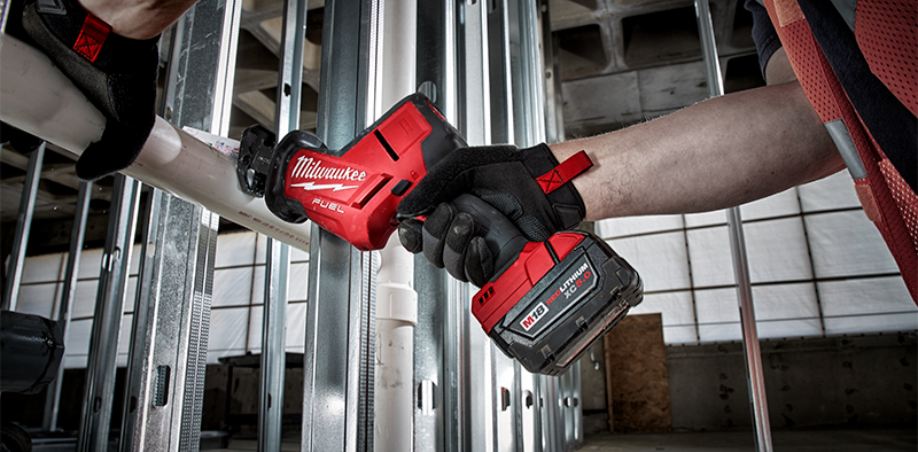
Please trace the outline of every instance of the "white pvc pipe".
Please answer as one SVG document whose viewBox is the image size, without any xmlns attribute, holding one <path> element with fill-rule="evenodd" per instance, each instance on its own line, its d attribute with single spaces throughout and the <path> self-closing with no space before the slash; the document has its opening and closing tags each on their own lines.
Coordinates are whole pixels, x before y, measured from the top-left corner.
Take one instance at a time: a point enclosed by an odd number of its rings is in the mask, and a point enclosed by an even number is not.
<svg viewBox="0 0 918 452">
<path fill-rule="evenodd" d="M 377 274 L 375 399 L 374 410 L 375 419 L 374 450 L 407 452 L 413 450 L 414 426 L 414 400 L 415 392 L 414 377 L 413 342 L 414 330 L 417 325 L 417 292 L 413 289 L 414 269 L 414 256 L 403 248 L 394 233 L 385 248 L 380 251 L 380 266 Z M 370 74 L 367 115 L 368 125 L 404 97 L 416 91 L 417 27 L 417 0 L 388 0 L 373 2 L 374 6 L 379 5 L 371 19 L 371 29 L 376 49 L 371 49 L 372 55 L 380 55 L 371 65 L 377 70 Z"/>
<path fill-rule="evenodd" d="M 283 222 L 270 213 L 262 199 L 249 196 L 241 190 L 235 172 L 236 156 L 221 152 L 201 142 L 157 117 L 154 127 L 142 151 L 133 165 L 122 172 L 149 185 L 199 205 L 243 226 L 304 250 L 308 249 L 310 226 L 306 223 L 297 225 Z M 55 144 L 77 156 L 90 144 L 101 137 L 106 119 L 86 99 L 83 95 L 42 53 L 10 36 L 0 35 L 0 111 L 0 120 Z"/>
<path fill-rule="evenodd" d="M 98 112 L 60 71 L 56 69 L 45 55 L 14 38 L 4 34 L 0 36 L 0 81 L 0 119 L 10 125 L 37 135 L 77 155 L 93 141 L 100 138 L 106 119 Z"/>
<path fill-rule="evenodd" d="M 413 287 L 413 255 L 400 246 L 397 236 L 393 233 L 385 249 L 381 251 L 380 267 L 377 275 L 376 310 L 376 337 L 375 402 L 374 411 L 375 419 L 374 450 L 411 451 L 413 446 L 414 405 L 413 358 L 413 342 L 414 330 L 417 325 L 417 293 Z"/>
</svg>

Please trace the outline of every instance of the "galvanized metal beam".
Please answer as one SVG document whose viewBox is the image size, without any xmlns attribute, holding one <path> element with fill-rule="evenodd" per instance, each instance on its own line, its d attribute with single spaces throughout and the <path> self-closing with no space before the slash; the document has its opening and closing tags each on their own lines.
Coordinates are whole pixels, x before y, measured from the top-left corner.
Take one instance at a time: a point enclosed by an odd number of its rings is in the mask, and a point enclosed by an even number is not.
<svg viewBox="0 0 918 452">
<path fill-rule="evenodd" d="M 206 209 L 167 194 L 155 192 L 151 194 L 138 298 L 135 305 L 135 322 L 131 348 L 124 423 L 122 429 L 122 450 L 197 450 L 199 445 L 217 232 L 220 217 Z M 175 125 L 192 127 L 225 136 L 228 128 L 241 1 L 201 0 L 177 22 L 173 30 L 171 54 L 163 109 Z"/>
<path fill-rule="evenodd" d="M 115 176 L 115 182 L 107 238 L 104 248 L 91 337 L 83 402 L 83 410 L 79 433 L 77 451 L 107 451 L 108 445 L 116 371 L 117 349 L 121 333 L 124 303 L 129 271 L 140 191 L 140 182 L 120 174 Z"/>
<path fill-rule="evenodd" d="M 521 45 L 520 18 L 521 3 L 514 0 L 496 0 L 483 5 L 487 10 L 488 63 L 490 101 L 491 137 L 493 143 L 513 143 L 524 145 L 517 112 L 525 101 L 521 87 L 532 80 L 515 78 L 523 75 L 528 66 L 520 61 L 527 56 Z M 491 363 L 492 395 L 495 405 L 490 408 L 493 414 L 493 451 L 514 451 L 523 449 L 525 441 L 522 430 L 523 414 L 521 391 L 521 366 L 498 350 L 486 335 L 485 340 L 490 350 Z M 470 334 L 483 334 L 476 327 Z M 536 412 L 528 410 L 529 415 Z M 528 420 L 532 423 L 532 415 Z"/>
<path fill-rule="evenodd" d="M 373 384 L 375 319 L 372 276 L 375 270 L 372 253 L 361 253 L 341 239 L 314 225 L 311 232 L 309 279 L 304 366 L 303 416 L 301 450 L 306 451 L 340 450 L 349 452 L 373 449 Z M 319 93 L 317 134 L 330 149 L 340 149 L 367 126 L 368 57 L 369 39 L 368 26 L 372 2 L 365 0 L 329 1 L 325 8 L 320 88 Z"/>
<path fill-rule="evenodd" d="M 258 451 L 280 451 L 284 399 L 286 316 L 289 268 L 290 264 L 289 246 L 268 237 L 265 270 L 265 291 L 262 332 Z M 306 4 L 293 0 L 285 0 L 284 5 L 284 16 L 281 41 L 280 64 L 278 76 L 275 121 L 275 134 L 279 139 L 299 126 L 300 106 L 302 87 L 302 64 L 306 22 Z"/>
<path fill-rule="evenodd" d="M 430 450 L 456 452 L 466 450 L 468 427 L 466 422 L 469 385 L 467 362 L 459 359 L 469 357 L 462 352 L 461 327 L 464 318 L 467 325 L 469 314 L 464 308 L 469 291 L 462 289 L 467 285 L 451 278 L 443 269 L 437 269 L 420 254 L 414 258 L 414 286 L 418 293 L 418 323 L 414 333 L 414 383 L 416 387 L 417 403 L 414 419 L 414 450 Z M 417 59 L 417 79 L 418 87 L 440 110 L 451 123 L 458 124 L 458 86 L 457 82 L 458 8 L 457 2 L 451 0 L 442 2 L 418 2 Z"/>
<path fill-rule="evenodd" d="M 71 233 L 69 250 L 63 278 L 63 284 L 56 319 L 62 330 L 62 335 L 65 346 L 68 342 L 69 328 L 71 317 L 71 311 L 75 298 L 78 273 L 85 234 L 92 188 L 92 182 L 81 182 L 79 186 L 78 200 L 75 212 Z M 64 365 L 60 365 L 57 376 L 53 384 L 48 391 L 42 426 L 44 431 L 56 431 L 64 369 Z"/>
<path fill-rule="evenodd" d="M 156 270 L 156 243 L 165 238 L 159 234 L 159 224 L 161 218 L 164 194 L 160 191 L 152 188 L 148 191 L 148 198 L 143 217 L 144 221 L 139 260 L 137 292 L 134 299 L 131 348 L 127 360 L 127 374 L 120 447 L 124 451 L 135 450 L 134 445 L 136 429 L 145 427 L 137 424 L 149 395 L 142 392 L 145 377 L 150 370 L 145 360 L 150 353 L 155 336 L 148 334 L 155 326 L 158 305 L 155 299 L 156 286 L 159 281 L 159 274 Z M 166 376 L 162 375 L 158 380 L 159 388 L 167 388 Z"/>
<path fill-rule="evenodd" d="M 7 276 L 2 306 L 3 310 L 15 311 L 17 307 L 25 257 L 38 189 L 42 163 L 45 151 L 46 144 L 42 143 L 29 157 L 24 184 L 22 190 L 13 241 L 12 251 L 6 266 Z"/>
<path fill-rule="evenodd" d="M 753 421 L 756 449 L 761 452 L 769 452 L 773 451 L 764 380 L 762 360 L 756 325 L 746 249 L 740 207 L 732 207 L 726 211 L 732 252 L 734 272 L 737 284 L 737 292 L 743 336 L 744 354 L 747 366 L 747 379 L 750 398 L 750 408 Z M 715 97 L 724 95 L 723 79 L 718 56 L 710 8 L 708 0 L 695 0 L 695 4 L 702 50 L 710 96 Z"/>
</svg>

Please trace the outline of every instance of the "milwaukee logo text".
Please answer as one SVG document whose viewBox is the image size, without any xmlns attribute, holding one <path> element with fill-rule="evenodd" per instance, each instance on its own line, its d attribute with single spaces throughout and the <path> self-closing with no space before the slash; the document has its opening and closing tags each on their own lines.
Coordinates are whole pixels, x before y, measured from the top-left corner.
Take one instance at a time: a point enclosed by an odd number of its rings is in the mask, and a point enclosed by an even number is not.
<svg viewBox="0 0 918 452">
<path fill-rule="evenodd" d="M 297 160 L 295 165 L 290 175 L 293 180 L 298 178 L 349 181 L 365 181 L 367 176 L 366 172 L 353 169 L 349 167 L 344 168 L 336 167 L 324 167 L 321 160 L 316 160 L 312 157 L 300 156 Z"/>
<path fill-rule="evenodd" d="M 529 331 L 539 320 L 547 314 L 549 310 L 547 306 L 543 303 L 539 303 L 519 324 L 524 328 L 525 331 Z"/>
</svg>

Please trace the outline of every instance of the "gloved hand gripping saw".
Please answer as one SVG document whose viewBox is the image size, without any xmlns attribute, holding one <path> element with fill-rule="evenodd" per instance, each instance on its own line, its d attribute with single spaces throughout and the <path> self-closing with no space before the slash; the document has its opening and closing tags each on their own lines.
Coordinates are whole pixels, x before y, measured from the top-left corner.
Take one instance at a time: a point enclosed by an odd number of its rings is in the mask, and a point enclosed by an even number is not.
<svg viewBox="0 0 918 452">
<path fill-rule="evenodd" d="M 309 219 L 362 250 L 381 249 L 396 226 L 396 208 L 434 166 L 448 156 L 456 158 L 458 149 L 468 150 L 460 135 L 423 96 L 412 94 L 344 148 L 338 152 L 328 150 L 317 138 L 304 132 L 292 132 L 275 147 L 270 133 L 262 129 L 250 129 L 244 134 L 238 170 L 241 185 L 252 195 L 264 194 L 269 209 L 283 220 L 298 223 Z M 459 211 L 480 219 L 477 258 L 497 264 L 486 273 L 490 279 L 474 297 L 472 311 L 484 329 L 507 355 L 520 361 L 531 372 L 558 375 L 598 337 L 613 327 L 641 297 L 641 282 L 636 273 L 601 240 L 583 232 L 560 232 L 546 235 L 544 243 L 523 236 L 503 214 L 475 196 L 464 195 L 452 200 Z M 583 154 L 571 164 L 583 171 L 590 161 Z M 555 189 L 550 178 L 543 181 L 546 191 Z M 576 174 L 566 174 L 564 182 Z"/>
</svg>

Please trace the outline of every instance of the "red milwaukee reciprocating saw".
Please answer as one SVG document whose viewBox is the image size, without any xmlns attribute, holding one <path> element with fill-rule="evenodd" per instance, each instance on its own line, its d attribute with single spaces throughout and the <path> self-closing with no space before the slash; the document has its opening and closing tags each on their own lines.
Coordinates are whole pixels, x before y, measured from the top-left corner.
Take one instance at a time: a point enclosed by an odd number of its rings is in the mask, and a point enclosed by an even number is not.
<svg viewBox="0 0 918 452">
<path fill-rule="evenodd" d="M 309 219 L 363 251 L 381 249 L 396 227 L 397 204 L 427 174 L 427 169 L 453 150 L 466 146 L 463 137 L 422 94 L 409 95 L 340 151 L 329 150 L 315 135 L 299 131 L 291 132 L 275 146 L 273 134 L 258 125 L 248 129 L 243 136 L 237 171 L 242 188 L 254 196 L 264 196 L 270 211 L 287 222 L 301 223 Z M 485 202 L 468 194 L 453 201 L 460 211 L 470 212 L 482 221 L 485 240 L 496 259 L 498 272 L 473 298 L 472 311 L 485 331 L 506 355 L 518 360 L 530 372 L 558 375 L 594 341 L 618 323 L 630 309 L 642 300 L 642 283 L 636 272 L 601 239 L 581 231 L 558 232 L 544 243 L 528 243 L 511 222 Z"/>
</svg>

